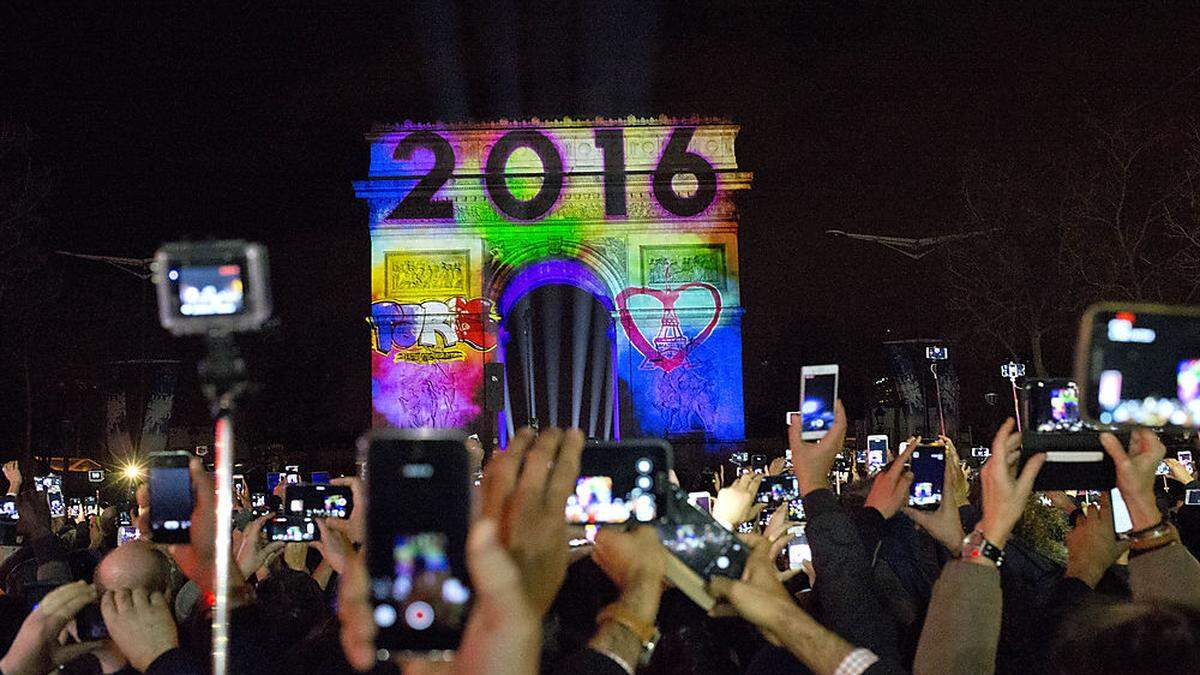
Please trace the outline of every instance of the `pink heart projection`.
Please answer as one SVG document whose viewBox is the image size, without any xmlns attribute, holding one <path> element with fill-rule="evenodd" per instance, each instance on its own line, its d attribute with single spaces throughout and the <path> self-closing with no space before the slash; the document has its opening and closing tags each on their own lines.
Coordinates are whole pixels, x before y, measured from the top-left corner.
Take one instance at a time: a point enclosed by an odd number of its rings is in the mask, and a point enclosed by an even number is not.
<svg viewBox="0 0 1200 675">
<path fill-rule="evenodd" d="M 717 325 L 722 307 L 721 297 L 717 288 L 705 282 L 689 282 L 675 288 L 657 289 L 642 287 L 630 287 L 620 292 L 615 299 L 622 327 L 632 343 L 645 358 L 642 369 L 656 368 L 669 372 L 687 363 L 688 354 L 706 340 Z M 692 338 L 688 338 L 683 332 L 674 306 L 681 294 L 690 289 L 704 290 L 711 294 L 713 304 L 711 309 L 712 315 L 706 326 Z M 628 299 L 639 295 L 651 296 L 662 305 L 659 330 L 653 341 L 646 339 L 627 308 Z"/>
</svg>

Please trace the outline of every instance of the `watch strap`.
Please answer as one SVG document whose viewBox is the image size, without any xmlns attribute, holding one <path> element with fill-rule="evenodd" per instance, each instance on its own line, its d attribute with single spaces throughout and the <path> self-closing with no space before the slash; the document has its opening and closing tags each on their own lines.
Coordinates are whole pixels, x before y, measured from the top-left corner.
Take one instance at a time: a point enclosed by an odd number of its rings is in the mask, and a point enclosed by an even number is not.
<svg viewBox="0 0 1200 675">
<path fill-rule="evenodd" d="M 631 632 L 644 647 L 654 642 L 658 632 L 654 624 L 647 624 L 619 603 L 614 603 L 605 607 L 598 615 L 596 621 L 597 625 L 609 622 L 617 623 Z"/>
</svg>

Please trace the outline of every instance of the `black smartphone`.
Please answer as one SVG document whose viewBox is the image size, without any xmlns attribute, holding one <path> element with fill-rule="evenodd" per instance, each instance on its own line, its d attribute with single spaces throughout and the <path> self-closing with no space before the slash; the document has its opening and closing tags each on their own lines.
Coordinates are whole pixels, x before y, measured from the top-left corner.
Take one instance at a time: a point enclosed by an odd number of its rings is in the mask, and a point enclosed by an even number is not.
<svg viewBox="0 0 1200 675">
<path fill-rule="evenodd" d="M 672 460 L 671 445 L 660 439 L 641 439 L 616 442 L 589 441 L 585 446 L 581 458 L 581 470 L 574 492 L 568 496 L 565 511 L 566 521 L 573 524 L 601 524 L 624 523 L 629 521 L 649 522 L 657 518 L 664 495 Z"/>
<path fill-rule="evenodd" d="M 351 488 L 347 486 L 337 486 L 324 484 L 314 485 L 290 485 L 286 487 L 284 502 L 285 512 L 290 515 L 302 515 L 309 518 L 319 517 L 328 518 L 348 518 L 353 507 Z"/>
<path fill-rule="evenodd" d="M 80 641 L 93 641 L 106 639 L 110 637 L 107 627 L 102 616 L 99 602 L 93 602 L 83 607 L 75 616 L 77 634 Z"/>
<path fill-rule="evenodd" d="M 122 524 L 118 526 L 117 535 L 118 533 L 117 542 L 118 546 L 130 541 L 140 538 L 140 532 L 136 526 L 126 524 Z"/>
<path fill-rule="evenodd" d="M 1082 319 L 1076 355 L 1076 381 L 1080 387 L 1080 406 L 1085 420 L 1105 425 L 1200 428 L 1200 309 L 1193 307 L 1103 303 L 1088 308 Z"/>
<path fill-rule="evenodd" d="M 321 471 L 319 472 L 313 472 L 310 474 L 311 484 L 326 484 L 330 483 L 331 475 L 329 471 Z"/>
<path fill-rule="evenodd" d="M 99 509 L 96 497 L 93 496 L 83 497 L 83 515 L 99 515 L 100 509 Z"/>
<path fill-rule="evenodd" d="M 656 525 L 662 545 L 687 567 L 706 581 L 715 575 L 739 579 L 743 572 L 749 551 L 733 532 L 726 529 L 708 514 L 690 504 L 686 493 L 672 485 L 669 489 L 664 516 Z"/>
<path fill-rule="evenodd" d="M 193 494 L 189 468 L 191 454 L 185 451 L 167 451 L 149 454 L 150 465 L 148 486 L 150 500 L 151 540 L 157 543 L 188 543 L 190 539 L 190 521 L 193 509 Z"/>
<path fill-rule="evenodd" d="M 922 442 L 917 445 L 910 457 L 910 466 L 914 477 L 908 501 L 909 506 L 923 510 L 936 510 L 942 501 L 945 465 L 945 447 L 939 443 L 928 443 Z"/>
<path fill-rule="evenodd" d="M 1026 400 L 1027 404 L 1026 417 L 1032 430 L 1036 433 L 1072 432 L 1081 431 L 1084 427 L 1080 412 L 1078 387 L 1074 381 L 1061 378 L 1027 380 L 1026 387 L 1027 395 Z"/>
<path fill-rule="evenodd" d="M 69 518 L 76 520 L 83 515 L 83 506 L 81 498 L 74 497 L 68 499 L 67 514 Z"/>
<path fill-rule="evenodd" d="M 470 509 L 469 461 L 463 434 L 449 430 L 417 429 L 390 429 L 373 431 L 359 441 L 360 458 L 365 459 L 369 499 L 367 517 L 367 555 L 374 620 L 378 629 L 376 646 L 381 661 L 396 655 L 448 661 L 460 644 L 471 598 L 465 551 Z"/>
<path fill-rule="evenodd" d="M 267 522 L 265 530 L 268 541 L 301 542 L 319 541 L 320 537 L 318 528 L 314 519 L 298 515 L 278 516 Z"/>
<path fill-rule="evenodd" d="M 786 473 L 775 476 L 768 476 L 763 478 L 756 496 L 756 501 L 766 505 L 762 512 L 763 517 L 768 518 L 773 511 L 785 502 L 788 506 L 788 519 L 798 521 L 804 519 L 802 501 L 799 494 L 797 481 L 794 474 Z"/>
</svg>

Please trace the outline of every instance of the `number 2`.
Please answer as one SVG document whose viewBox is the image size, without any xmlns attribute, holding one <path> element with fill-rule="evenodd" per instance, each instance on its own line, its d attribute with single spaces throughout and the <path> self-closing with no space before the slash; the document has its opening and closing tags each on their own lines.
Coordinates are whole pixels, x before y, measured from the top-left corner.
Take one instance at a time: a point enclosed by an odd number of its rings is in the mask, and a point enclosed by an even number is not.
<svg viewBox="0 0 1200 675">
<path fill-rule="evenodd" d="M 414 149 L 422 147 L 432 151 L 434 155 L 434 164 L 427 174 L 421 177 L 410 191 L 386 217 L 386 219 L 448 219 L 453 217 L 453 206 L 451 201 L 442 199 L 436 200 L 432 198 L 450 178 L 454 169 L 455 159 L 453 148 L 445 138 L 431 131 L 417 131 L 408 135 L 397 144 L 393 155 L 394 159 L 402 161 L 410 160 Z"/>
</svg>

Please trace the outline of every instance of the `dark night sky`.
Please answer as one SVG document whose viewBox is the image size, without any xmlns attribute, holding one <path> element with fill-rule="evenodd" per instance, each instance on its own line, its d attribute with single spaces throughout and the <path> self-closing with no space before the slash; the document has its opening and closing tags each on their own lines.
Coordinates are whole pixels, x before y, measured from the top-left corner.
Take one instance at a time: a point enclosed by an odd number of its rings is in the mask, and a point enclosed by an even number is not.
<svg viewBox="0 0 1200 675">
<path fill-rule="evenodd" d="M 1171 88 L 1200 62 L 1200 12 L 1180 3 L 1089 3 L 1086 7 L 1022 10 L 1007 2 L 964 12 L 957 3 L 810 3 L 746 4 L 572 2 L 554 9 L 498 0 L 476 6 L 395 2 L 387 12 L 347 3 L 256 2 L 239 9 L 175 9 L 50 11 L 37 2 L 24 10 L 0 10 L 0 115 L 35 129 L 40 153 L 58 179 L 35 237 L 43 249 L 147 257 L 161 242 L 185 236 L 235 236 L 262 241 L 270 247 L 280 328 L 247 350 L 262 386 L 245 426 L 256 438 L 300 443 L 353 437 L 370 422 L 366 316 L 369 297 L 367 213 L 349 185 L 367 171 L 365 131 L 375 121 L 652 114 L 729 116 L 743 125 L 738 159 L 756 178 L 740 219 L 749 434 L 774 434 L 782 410 L 793 404 L 801 364 L 839 361 L 852 413 L 880 339 L 957 334 L 939 300 L 937 269 L 867 245 L 823 236 L 825 228 L 916 236 L 945 231 L 960 218 L 954 187 L 965 152 L 1001 148 L 1033 153 L 1085 104 L 1099 112 L 1196 93 L 1196 82 Z M 53 257 L 48 271 L 61 287 L 52 324 L 29 350 L 42 418 L 55 417 L 55 383 L 110 359 L 197 355 L 158 330 L 148 284 L 104 266 Z M 19 439 L 21 413 L 20 346 L 8 341 L 0 358 L 0 444 Z M 996 383 L 966 383 L 965 396 L 977 398 Z"/>
</svg>

